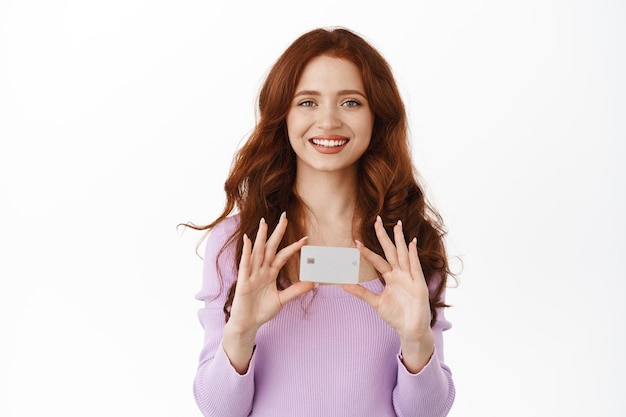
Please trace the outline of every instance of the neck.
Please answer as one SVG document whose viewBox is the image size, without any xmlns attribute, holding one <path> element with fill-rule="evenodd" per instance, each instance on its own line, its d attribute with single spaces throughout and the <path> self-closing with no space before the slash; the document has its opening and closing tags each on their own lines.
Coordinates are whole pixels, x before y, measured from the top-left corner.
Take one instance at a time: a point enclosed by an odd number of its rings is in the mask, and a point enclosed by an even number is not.
<svg viewBox="0 0 626 417">
<path fill-rule="evenodd" d="M 340 172 L 316 172 L 312 175 L 301 175 L 303 171 L 298 171 L 296 178 L 295 192 L 305 205 L 305 213 L 306 232 L 309 237 L 306 244 L 313 245 L 344 247 L 355 247 L 354 239 L 362 239 L 358 231 L 358 224 L 360 220 L 355 212 L 358 181 L 356 168 Z M 359 275 L 359 281 L 369 281 L 381 276 L 368 261 L 361 257 L 361 265 Z"/>
<path fill-rule="evenodd" d="M 316 172 L 315 175 L 297 175 L 295 188 L 296 192 L 305 205 L 309 214 L 316 222 L 330 224 L 336 223 L 338 221 L 344 222 L 348 221 L 352 225 L 356 200 L 357 175 L 356 170 L 350 170 L 350 172 Z"/>
</svg>

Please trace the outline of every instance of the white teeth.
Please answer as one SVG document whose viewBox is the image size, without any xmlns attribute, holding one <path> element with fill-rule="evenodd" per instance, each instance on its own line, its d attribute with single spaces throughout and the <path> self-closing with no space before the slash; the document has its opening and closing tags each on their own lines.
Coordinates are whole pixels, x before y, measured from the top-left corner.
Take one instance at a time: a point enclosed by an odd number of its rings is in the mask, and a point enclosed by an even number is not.
<svg viewBox="0 0 626 417">
<path fill-rule="evenodd" d="M 342 146 L 348 142 L 348 140 L 347 139 L 341 140 L 330 140 L 316 139 L 312 139 L 312 142 L 316 145 L 327 147 L 335 147 Z"/>
</svg>

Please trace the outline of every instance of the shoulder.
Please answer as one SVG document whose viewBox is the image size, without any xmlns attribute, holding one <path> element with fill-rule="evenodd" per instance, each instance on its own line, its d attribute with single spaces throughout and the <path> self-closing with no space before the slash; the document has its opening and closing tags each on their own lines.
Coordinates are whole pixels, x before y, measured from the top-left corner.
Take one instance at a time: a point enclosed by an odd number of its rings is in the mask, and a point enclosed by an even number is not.
<svg viewBox="0 0 626 417">
<path fill-rule="evenodd" d="M 234 256 L 236 246 L 234 236 L 236 234 L 239 224 L 239 215 L 235 214 L 224 219 L 217 224 L 209 231 L 205 241 L 205 261 L 211 259 L 215 259 L 218 255 L 224 251 L 232 252 Z"/>
<path fill-rule="evenodd" d="M 220 222 L 211 229 L 206 238 L 205 245 L 203 275 L 203 283 L 201 291 L 195 297 L 199 299 L 211 299 L 217 296 L 224 296 L 223 292 L 230 287 L 236 278 L 237 274 L 236 261 L 236 238 L 232 237 L 237 231 L 239 223 L 239 215 L 233 215 Z"/>
<path fill-rule="evenodd" d="M 209 232 L 207 239 L 207 246 L 209 246 L 209 243 L 215 244 L 220 242 L 222 247 L 235 233 L 239 225 L 239 221 L 240 217 L 239 214 L 235 214 L 226 218 L 214 226 Z"/>
<path fill-rule="evenodd" d="M 231 256 L 234 256 L 236 248 L 236 243 L 234 237 L 239 225 L 239 215 L 235 214 L 224 219 L 214 226 L 208 233 L 205 243 L 205 262 L 212 259 L 215 260 L 219 254 L 226 252 L 232 252 Z"/>
</svg>

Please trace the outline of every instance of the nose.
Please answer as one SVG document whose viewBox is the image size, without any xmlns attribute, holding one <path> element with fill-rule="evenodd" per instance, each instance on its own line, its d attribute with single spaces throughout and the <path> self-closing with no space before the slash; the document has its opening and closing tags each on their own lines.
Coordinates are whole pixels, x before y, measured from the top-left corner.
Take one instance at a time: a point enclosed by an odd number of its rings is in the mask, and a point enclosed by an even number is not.
<svg viewBox="0 0 626 417">
<path fill-rule="evenodd" d="M 339 110 L 333 106 L 326 106 L 322 108 L 321 107 L 318 113 L 319 117 L 317 123 L 319 128 L 324 131 L 330 131 L 339 127 L 342 125 L 341 119 L 339 113 L 338 115 Z"/>
</svg>

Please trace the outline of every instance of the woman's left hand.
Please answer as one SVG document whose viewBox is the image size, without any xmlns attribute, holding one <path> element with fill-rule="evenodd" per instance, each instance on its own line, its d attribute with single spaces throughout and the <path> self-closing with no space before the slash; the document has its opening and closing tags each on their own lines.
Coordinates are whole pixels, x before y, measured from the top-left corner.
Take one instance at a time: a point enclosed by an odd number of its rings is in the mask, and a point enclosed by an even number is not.
<svg viewBox="0 0 626 417">
<path fill-rule="evenodd" d="M 403 361 L 410 372 L 418 372 L 428 361 L 434 349 L 434 337 L 430 324 L 431 317 L 428 287 L 420 263 L 417 250 L 417 242 L 414 238 L 407 247 L 400 220 L 393 228 L 395 245 L 387 234 L 379 217 L 375 223 L 376 234 L 385 254 L 386 260 L 357 241 L 357 247 L 362 255 L 378 271 L 382 274 L 386 284 L 382 293 L 376 294 L 360 285 L 352 284 L 342 285 L 345 291 L 363 300 L 376 310 L 379 315 L 386 323 L 397 331 L 401 341 Z"/>
</svg>

